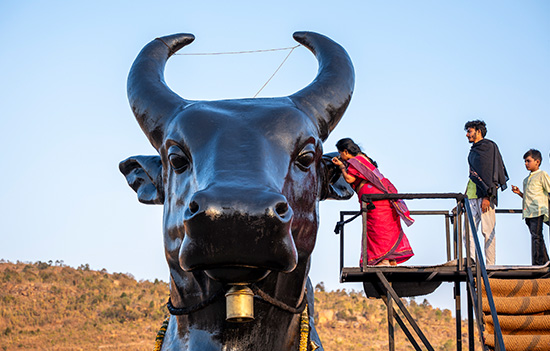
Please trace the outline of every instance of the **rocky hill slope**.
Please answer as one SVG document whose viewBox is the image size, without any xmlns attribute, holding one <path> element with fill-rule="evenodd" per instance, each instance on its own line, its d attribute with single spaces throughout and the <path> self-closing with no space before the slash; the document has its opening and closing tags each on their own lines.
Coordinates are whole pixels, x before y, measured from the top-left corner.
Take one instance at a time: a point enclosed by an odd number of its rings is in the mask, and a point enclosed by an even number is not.
<svg viewBox="0 0 550 351">
<path fill-rule="evenodd" d="M 90 270 L 87 264 L 74 269 L 59 262 L 13 263 L 0 261 L 0 351 L 19 350 L 152 350 L 156 333 L 167 313 L 165 306 L 168 295 L 168 285 L 161 281 L 137 281 L 129 274 Z M 316 324 L 326 350 L 350 351 L 355 350 L 387 350 L 387 325 L 385 305 L 379 300 L 368 299 L 361 293 L 342 290 L 326 292 L 322 283 L 316 285 Z M 455 350 L 455 325 L 450 310 L 433 309 L 427 300 L 417 304 L 414 300 L 406 300 L 412 314 L 424 330 L 436 350 Z M 396 350 L 414 350 L 400 330 L 396 326 Z"/>
</svg>

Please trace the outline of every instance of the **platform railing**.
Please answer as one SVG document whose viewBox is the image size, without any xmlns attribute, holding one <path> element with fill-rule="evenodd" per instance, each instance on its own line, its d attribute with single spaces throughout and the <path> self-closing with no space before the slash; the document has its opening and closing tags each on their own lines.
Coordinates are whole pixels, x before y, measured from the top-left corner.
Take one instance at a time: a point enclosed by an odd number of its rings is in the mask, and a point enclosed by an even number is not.
<svg viewBox="0 0 550 351">
<path fill-rule="evenodd" d="M 337 222 L 334 232 L 340 236 L 340 273 L 344 266 L 344 256 L 345 258 L 344 247 L 345 238 L 344 231 L 344 226 L 356 219 L 362 214 L 363 232 L 366 232 L 366 223 L 369 207 L 373 206 L 373 201 L 388 199 L 454 199 L 459 203 L 465 195 L 458 193 L 411 193 L 407 194 L 372 194 L 364 195 L 361 204 L 361 211 L 340 211 L 340 221 Z M 411 210 L 410 213 L 413 216 L 426 215 L 445 216 L 446 248 L 447 260 L 457 259 L 462 256 L 462 241 L 461 228 L 456 226 L 455 223 L 460 220 L 457 216 L 461 215 L 455 211 L 437 210 Z M 366 257 L 366 241 L 364 241 L 361 249 L 362 253 L 362 257 Z M 458 268 L 462 270 L 462 264 L 461 260 L 457 260 Z M 453 225 L 453 234 L 451 239 L 451 225 Z M 363 265 L 367 264 L 364 261 Z"/>
<path fill-rule="evenodd" d="M 400 194 L 363 194 L 361 204 L 363 216 L 363 233 L 366 233 L 366 224 L 369 208 L 373 209 L 375 206 L 374 202 L 380 200 L 396 200 L 400 199 L 405 200 L 432 199 L 453 199 L 459 204 L 465 196 L 460 193 L 404 193 Z M 460 233 L 460 229 L 455 225 L 453 239 L 454 253 L 452 256 L 451 237 L 450 228 L 451 222 L 454 224 L 459 223 L 461 219 L 455 218 L 462 214 L 451 211 L 437 210 L 428 210 L 416 211 L 414 210 L 409 213 L 414 216 L 420 215 L 441 216 L 445 217 L 446 250 L 447 254 L 447 259 L 449 262 L 452 258 L 457 259 L 458 268 L 462 269 L 462 262 L 459 258 L 462 253 L 462 239 Z M 367 244 L 366 240 L 363 240 L 362 251 L 362 257 L 366 257 Z M 362 268 L 364 268 L 367 262 L 364 259 Z"/>
</svg>

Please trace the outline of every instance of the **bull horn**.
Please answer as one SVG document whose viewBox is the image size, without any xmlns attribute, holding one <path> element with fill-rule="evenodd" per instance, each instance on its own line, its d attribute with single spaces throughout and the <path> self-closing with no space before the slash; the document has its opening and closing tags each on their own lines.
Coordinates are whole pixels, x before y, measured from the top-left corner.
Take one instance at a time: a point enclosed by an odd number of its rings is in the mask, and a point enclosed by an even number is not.
<svg viewBox="0 0 550 351">
<path fill-rule="evenodd" d="M 154 147 L 158 150 L 163 136 L 163 128 L 167 118 L 171 117 L 177 109 L 183 108 L 191 102 L 180 97 L 167 86 L 164 80 L 164 70 L 167 59 L 180 49 L 192 42 L 196 38 L 191 34 L 180 33 L 155 39 L 143 48 L 134 61 L 128 77 L 127 88 L 128 99 L 133 112 L 140 126 Z"/>
<path fill-rule="evenodd" d="M 354 87 L 354 69 L 350 58 L 344 48 L 327 37 L 317 33 L 309 32 L 295 32 L 293 36 L 295 40 L 309 49 L 316 56 L 319 66 L 317 75 L 313 82 L 303 89 L 288 97 L 302 110 L 316 120 L 319 128 L 320 138 L 324 141 L 339 122 L 350 102 Z"/>
</svg>

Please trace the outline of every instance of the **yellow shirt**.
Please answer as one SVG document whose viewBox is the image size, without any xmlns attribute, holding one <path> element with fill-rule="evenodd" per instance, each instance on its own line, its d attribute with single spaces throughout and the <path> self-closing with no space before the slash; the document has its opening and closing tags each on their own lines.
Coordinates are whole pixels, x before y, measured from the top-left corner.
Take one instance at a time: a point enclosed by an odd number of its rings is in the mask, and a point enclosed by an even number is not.
<svg viewBox="0 0 550 351">
<path fill-rule="evenodd" d="M 549 220 L 549 199 L 548 194 L 550 191 L 550 177 L 546 172 L 539 169 L 539 170 L 530 173 L 528 177 L 523 180 L 523 218 L 531 218 L 540 216 L 544 216 L 544 220 L 545 222 Z"/>
<path fill-rule="evenodd" d="M 470 179 L 468 182 L 467 187 L 466 194 L 469 199 L 477 199 L 477 187 L 475 183 Z"/>
</svg>

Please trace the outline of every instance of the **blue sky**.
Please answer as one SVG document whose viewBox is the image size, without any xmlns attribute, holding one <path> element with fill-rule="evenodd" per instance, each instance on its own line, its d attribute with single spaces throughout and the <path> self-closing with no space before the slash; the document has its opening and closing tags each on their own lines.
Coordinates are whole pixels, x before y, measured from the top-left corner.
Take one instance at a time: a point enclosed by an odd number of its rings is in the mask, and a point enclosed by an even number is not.
<svg viewBox="0 0 550 351">
<path fill-rule="evenodd" d="M 546 1 L 323 1 L 225 1 L 93 1 L 0 1 L 0 97 L 1 101 L 0 178 L 3 188 L 0 197 L 0 258 L 27 261 L 62 260 L 73 267 L 88 262 L 93 269 L 132 273 L 139 279 L 168 279 L 162 244 L 161 207 L 141 205 L 118 170 L 118 162 L 128 156 L 155 153 L 132 116 L 126 97 L 126 79 L 131 63 L 143 46 L 156 37 L 181 32 L 193 33 L 197 40 L 180 53 L 217 52 L 264 49 L 294 46 L 293 31 L 308 30 L 325 34 L 341 44 L 351 56 L 356 70 L 355 94 L 346 115 L 325 144 L 325 152 L 333 151 L 336 140 L 348 136 L 359 142 L 366 152 L 379 162 L 381 171 L 403 192 L 461 192 L 466 186 L 468 145 L 463 128 L 466 120 L 480 118 L 488 122 L 488 137 L 499 144 L 513 185 L 520 185 L 527 174 L 521 157 L 528 148 L 538 148 L 543 154 L 542 170 L 550 171 L 548 125 L 550 111 L 550 3 Z M 167 63 L 166 80 L 172 89 L 188 99 L 206 100 L 252 97 L 280 64 L 288 52 L 227 56 L 175 56 Z M 360 287 L 338 284 L 338 238 L 332 231 L 340 210 L 355 210 L 358 206 L 355 198 L 346 202 L 321 203 L 321 226 L 310 272 L 313 283 L 323 281 L 329 289 Z M 314 78 L 318 66 L 312 54 L 302 46 L 294 51 L 279 73 L 261 93 L 263 97 L 287 95 L 299 90 Z M 497 218 L 497 264 L 530 264 L 530 236 L 520 217 L 508 215 Z M 406 232 L 416 253 L 410 264 L 442 263 L 445 259 L 442 220 L 421 218 Z M 345 265 L 356 265 L 358 258 L 359 228 L 350 226 Z M 519 208 L 522 202 L 509 189 L 500 196 L 500 208 Z M 409 202 L 410 208 L 451 209 L 452 202 Z M 449 295 L 429 298 L 435 305 L 453 306 Z"/>
</svg>

